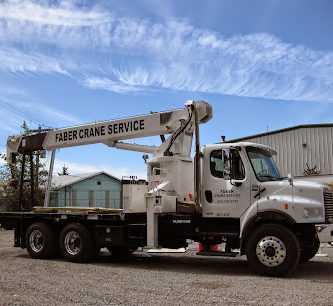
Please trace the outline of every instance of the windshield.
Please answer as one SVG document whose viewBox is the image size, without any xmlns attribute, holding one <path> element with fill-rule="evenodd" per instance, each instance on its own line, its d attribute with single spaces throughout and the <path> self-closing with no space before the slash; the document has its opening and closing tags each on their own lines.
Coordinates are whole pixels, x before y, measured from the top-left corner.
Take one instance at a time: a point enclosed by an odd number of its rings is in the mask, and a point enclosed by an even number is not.
<svg viewBox="0 0 333 306">
<path fill-rule="evenodd" d="M 276 165 L 274 161 L 270 152 L 261 148 L 253 147 L 247 147 L 247 153 L 254 171 L 258 180 L 264 182 L 262 181 L 282 180 Z"/>
</svg>

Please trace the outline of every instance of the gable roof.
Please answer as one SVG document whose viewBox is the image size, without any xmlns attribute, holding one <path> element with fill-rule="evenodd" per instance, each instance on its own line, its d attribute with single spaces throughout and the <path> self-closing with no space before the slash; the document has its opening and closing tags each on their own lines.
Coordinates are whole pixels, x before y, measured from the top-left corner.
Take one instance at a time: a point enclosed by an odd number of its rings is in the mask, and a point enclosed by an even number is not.
<svg viewBox="0 0 333 306">
<path fill-rule="evenodd" d="M 102 174 L 106 175 L 109 177 L 120 182 L 120 179 L 114 176 L 113 176 L 106 172 L 102 171 L 99 172 L 89 173 L 78 174 L 74 175 L 63 175 L 53 176 L 52 179 L 52 183 L 55 188 L 62 188 L 73 184 L 82 181 L 93 177 Z"/>
<path fill-rule="evenodd" d="M 244 141 L 247 140 L 255 138 L 267 136 L 276 134 L 290 131 L 305 128 L 318 128 L 329 127 L 333 127 L 333 124 L 331 123 L 323 124 L 325 123 L 321 124 L 309 124 L 299 125 L 281 129 L 275 130 L 268 132 L 261 133 L 247 136 L 239 138 L 228 140 L 225 141 L 226 143 L 231 142 L 231 143 Z"/>
</svg>

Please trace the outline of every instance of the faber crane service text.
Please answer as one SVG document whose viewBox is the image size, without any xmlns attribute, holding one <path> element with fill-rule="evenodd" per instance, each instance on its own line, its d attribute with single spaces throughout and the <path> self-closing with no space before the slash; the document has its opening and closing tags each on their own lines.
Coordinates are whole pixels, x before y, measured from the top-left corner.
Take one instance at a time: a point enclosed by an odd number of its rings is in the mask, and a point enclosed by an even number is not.
<svg viewBox="0 0 333 306">
<path fill-rule="evenodd" d="M 135 131 L 144 130 L 145 128 L 145 123 L 143 119 L 139 120 L 129 121 L 106 125 L 102 125 L 98 126 L 83 128 L 78 128 L 71 130 L 60 132 L 55 134 L 55 141 L 58 142 L 70 141 L 79 139 L 83 139 L 108 135 L 111 135 L 127 133 Z"/>
</svg>

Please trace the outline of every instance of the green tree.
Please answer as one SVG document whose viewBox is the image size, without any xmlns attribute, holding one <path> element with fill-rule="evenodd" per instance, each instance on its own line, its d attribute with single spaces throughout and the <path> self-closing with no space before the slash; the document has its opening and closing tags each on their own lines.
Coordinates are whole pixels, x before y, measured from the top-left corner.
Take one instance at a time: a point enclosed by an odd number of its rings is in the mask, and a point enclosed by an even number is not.
<svg viewBox="0 0 333 306">
<path fill-rule="evenodd" d="M 15 164 L 11 165 L 5 162 L 0 167 L 0 211 L 15 211 L 22 207 L 22 209 L 30 209 L 30 183 L 27 182 L 31 179 L 31 165 L 29 156 L 26 156 L 24 182 L 21 203 L 19 203 L 19 186 L 23 156 L 19 155 Z M 38 206 L 43 204 L 48 173 L 45 163 L 40 162 L 40 152 L 35 152 L 33 156 L 33 165 L 34 175 L 33 179 L 34 185 L 34 201 L 33 206 Z M 32 133 L 25 121 L 22 125 L 22 135 L 26 136 Z M 4 161 L 6 157 L 3 153 L 0 157 Z"/>
</svg>

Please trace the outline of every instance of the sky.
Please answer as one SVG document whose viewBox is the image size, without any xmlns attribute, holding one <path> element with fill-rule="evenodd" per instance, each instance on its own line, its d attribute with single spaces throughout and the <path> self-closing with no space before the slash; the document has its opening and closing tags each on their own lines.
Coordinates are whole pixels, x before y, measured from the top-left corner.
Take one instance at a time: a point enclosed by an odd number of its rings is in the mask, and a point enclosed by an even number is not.
<svg viewBox="0 0 333 306">
<path fill-rule="evenodd" d="M 301 124 L 333 123 L 333 1 L 327 0 L 199 0 L 195 1 L 157 0 L 74 0 L 52 1 L 0 0 L 0 151 L 4 153 L 7 136 L 21 133 L 20 127 L 24 119 L 30 127 L 57 128 L 148 113 L 152 111 L 162 111 L 183 107 L 186 100 L 207 100 L 213 107 L 213 119 L 201 127 L 201 144 L 219 143 L 222 134 L 231 139 Z M 59 150 L 56 154 L 55 172 L 60 171 L 63 165 L 67 166 L 70 174 L 100 171 L 104 170 L 117 177 L 132 175 L 145 177 L 145 167 L 141 153 L 121 151 L 100 144 Z M 139 142 L 149 145 L 157 144 L 156 138 L 149 137 Z"/>
</svg>

